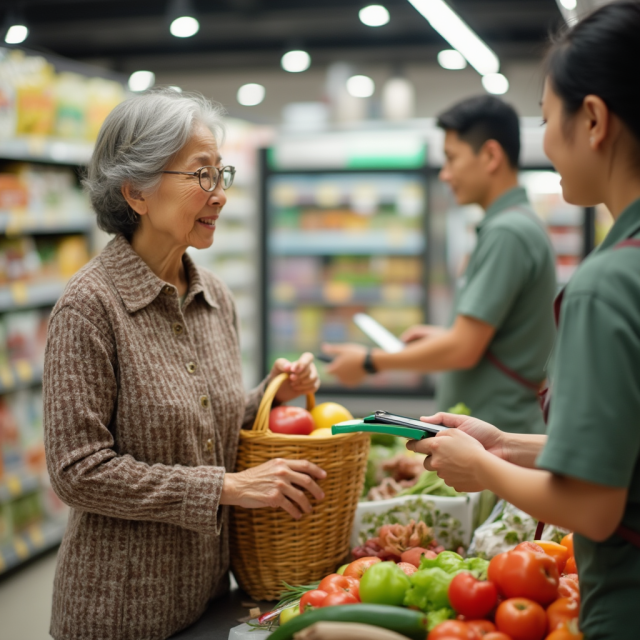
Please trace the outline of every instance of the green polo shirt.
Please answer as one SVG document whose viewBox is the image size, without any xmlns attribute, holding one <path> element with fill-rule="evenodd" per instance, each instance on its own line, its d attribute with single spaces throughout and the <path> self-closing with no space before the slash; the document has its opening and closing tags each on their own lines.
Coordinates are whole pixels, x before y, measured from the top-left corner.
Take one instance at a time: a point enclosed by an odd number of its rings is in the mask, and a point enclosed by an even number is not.
<svg viewBox="0 0 640 640">
<path fill-rule="evenodd" d="M 555 336 L 552 305 L 556 290 L 555 265 L 553 251 L 544 226 L 532 209 L 524 189 L 519 187 L 506 192 L 487 209 L 485 217 L 477 228 L 477 243 L 464 274 L 458 283 L 452 322 L 457 315 L 471 316 L 491 325 L 497 330 L 487 350 L 510 370 L 531 383 L 540 384 L 545 378 L 545 367 Z M 497 367 L 485 355 L 473 369 L 448 371 L 442 374 L 438 385 L 437 402 L 439 410 L 445 410 L 461 401 L 468 406 L 474 416 L 491 423 L 506 431 L 517 433 L 544 433 L 545 427 L 537 396 L 537 390 L 526 386 Z"/>
<path fill-rule="evenodd" d="M 603 243 L 581 266 L 568 285 L 562 303 L 559 332 L 553 360 L 551 404 L 547 443 L 537 462 L 539 467 L 597 484 L 629 489 L 623 524 L 640 533 L 640 248 L 613 248 L 629 237 L 640 238 L 640 199 L 621 214 Z M 637 608 L 640 604 L 640 550 L 615 535 L 600 544 L 580 535 L 575 535 L 575 552 L 579 571 L 582 599 L 580 624 L 586 640 L 637 640 L 640 636 Z"/>
</svg>

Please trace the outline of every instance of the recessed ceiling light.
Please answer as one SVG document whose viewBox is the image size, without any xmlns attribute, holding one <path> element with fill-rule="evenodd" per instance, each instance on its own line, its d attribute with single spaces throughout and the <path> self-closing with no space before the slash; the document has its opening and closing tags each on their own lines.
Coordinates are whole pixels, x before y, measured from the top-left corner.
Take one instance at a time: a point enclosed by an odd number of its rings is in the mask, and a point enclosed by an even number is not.
<svg viewBox="0 0 640 640">
<path fill-rule="evenodd" d="M 572 10 L 576 9 L 577 5 L 577 0 L 560 0 L 561 3 L 564 8 L 568 10 Z"/>
<path fill-rule="evenodd" d="M 256 83 L 249 83 L 240 87 L 237 93 L 237 101 L 244 106 L 255 106 L 261 103 L 264 99 L 266 91 L 264 86 Z"/>
<path fill-rule="evenodd" d="M 170 32 L 174 37 L 186 38 L 195 35 L 199 30 L 200 26 L 198 20 L 191 16 L 181 16 L 172 21 L 170 28 Z"/>
<path fill-rule="evenodd" d="M 28 35 L 28 28 L 24 25 L 17 24 L 10 26 L 5 36 L 5 42 L 8 44 L 19 44 L 24 42 Z"/>
<path fill-rule="evenodd" d="M 294 73 L 298 72 L 302 72 L 308 69 L 311 63 L 311 57 L 306 51 L 300 50 L 293 50 L 286 53 L 282 56 L 281 63 L 282 68 L 286 71 Z"/>
<path fill-rule="evenodd" d="M 359 17 L 362 23 L 371 27 L 379 27 L 385 25 L 389 22 L 390 18 L 388 10 L 383 5 L 370 5 L 359 10 Z"/>
<path fill-rule="evenodd" d="M 128 85 L 130 90 L 136 92 L 142 92 L 150 88 L 155 82 L 155 75 L 153 72 L 144 70 L 133 72 L 129 78 Z"/>
<path fill-rule="evenodd" d="M 370 97 L 375 91 L 375 83 L 370 77 L 363 75 L 356 75 L 349 78 L 346 84 L 349 94 L 353 96 L 353 97 L 364 98 Z"/>
<path fill-rule="evenodd" d="M 450 70 L 460 70 L 466 68 L 467 62 L 463 56 L 459 52 L 454 49 L 447 49 L 439 52 L 437 56 L 438 63 L 445 69 Z"/>
</svg>

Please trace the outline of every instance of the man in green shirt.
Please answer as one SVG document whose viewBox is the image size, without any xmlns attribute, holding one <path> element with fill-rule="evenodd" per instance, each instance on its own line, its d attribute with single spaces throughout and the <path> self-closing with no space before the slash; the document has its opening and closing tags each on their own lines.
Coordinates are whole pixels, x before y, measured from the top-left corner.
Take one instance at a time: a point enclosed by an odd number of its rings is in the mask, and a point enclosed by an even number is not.
<svg viewBox="0 0 640 640">
<path fill-rule="evenodd" d="M 348 385 L 356 385 L 369 373 L 393 369 L 427 372 L 444 371 L 438 387 L 437 400 L 439 411 L 461 402 L 468 406 L 475 416 L 507 431 L 519 433 L 544 433 L 544 424 L 536 394 L 545 376 L 544 369 L 554 338 L 552 306 L 556 285 L 553 251 L 543 225 L 531 208 L 524 189 L 518 186 L 518 163 L 520 148 L 519 119 L 514 109 L 496 97 L 482 96 L 463 101 L 439 117 L 438 125 L 445 130 L 445 163 L 439 178 L 449 184 L 459 205 L 479 204 L 486 212 L 477 230 L 478 241 L 456 290 L 453 318 L 449 328 L 422 326 L 410 328 L 403 337 L 408 346 L 399 353 L 387 353 L 379 349 L 368 350 L 360 345 L 324 345 L 324 351 L 335 358 L 327 370 Z"/>
</svg>

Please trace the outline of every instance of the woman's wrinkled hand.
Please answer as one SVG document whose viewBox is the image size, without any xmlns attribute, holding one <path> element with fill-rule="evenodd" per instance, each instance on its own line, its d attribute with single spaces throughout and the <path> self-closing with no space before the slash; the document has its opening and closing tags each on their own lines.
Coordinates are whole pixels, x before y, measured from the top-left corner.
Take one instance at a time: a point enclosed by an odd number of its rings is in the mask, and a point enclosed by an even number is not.
<svg viewBox="0 0 640 640">
<path fill-rule="evenodd" d="M 269 381 L 283 373 L 288 373 L 289 377 L 282 385 L 276 395 L 275 400 L 279 403 L 284 403 L 303 395 L 316 392 L 320 386 L 320 382 L 317 370 L 314 362 L 314 358 L 313 354 L 307 352 L 302 354 L 300 358 L 295 362 L 291 362 L 283 358 L 276 360 L 269 377 Z"/>
<path fill-rule="evenodd" d="M 324 493 L 315 480 L 326 479 L 326 472 L 313 463 L 303 460 L 290 460 L 278 458 L 239 473 L 227 473 L 224 478 L 221 500 L 221 504 L 239 506 L 245 508 L 262 508 L 266 507 L 281 508 L 291 515 L 294 519 L 299 519 L 303 513 L 310 513 L 312 509 L 311 502 L 305 492 L 309 493 L 317 500 L 324 500 Z"/>
</svg>

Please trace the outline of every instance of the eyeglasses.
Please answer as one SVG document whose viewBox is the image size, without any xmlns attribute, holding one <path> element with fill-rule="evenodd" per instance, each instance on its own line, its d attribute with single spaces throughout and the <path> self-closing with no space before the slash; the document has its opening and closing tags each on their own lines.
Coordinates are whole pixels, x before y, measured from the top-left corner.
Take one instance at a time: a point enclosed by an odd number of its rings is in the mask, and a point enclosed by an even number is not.
<svg viewBox="0 0 640 640">
<path fill-rule="evenodd" d="M 198 177 L 200 186 L 205 192 L 211 192 L 215 190 L 222 175 L 222 187 L 225 191 L 233 185 L 236 170 L 234 166 L 226 166 L 220 169 L 213 166 L 204 166 L 193 172 L 175 171 L 162 170 L 162 173 L 171 174 L 189 175 Z"/>
</svg>

